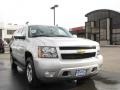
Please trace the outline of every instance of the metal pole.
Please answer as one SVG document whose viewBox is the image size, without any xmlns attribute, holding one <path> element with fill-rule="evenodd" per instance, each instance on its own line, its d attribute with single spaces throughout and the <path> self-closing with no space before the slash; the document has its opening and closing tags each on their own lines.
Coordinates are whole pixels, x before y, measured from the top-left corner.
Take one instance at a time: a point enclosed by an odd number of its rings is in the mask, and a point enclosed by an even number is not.
<svg viewBox="0 0 120 90">
<path fill-rule="evenodd" d="M 55 25 L 55 8 L 59 6 L 58 5 L 55 5 L 49 9 L 53 9 L 54 19 L 54 27 Z"/>
<path fill-rule="evenodd" d="M 55 7 L 54 9 L 54 27 L 55 25 Z"/>
</svg>

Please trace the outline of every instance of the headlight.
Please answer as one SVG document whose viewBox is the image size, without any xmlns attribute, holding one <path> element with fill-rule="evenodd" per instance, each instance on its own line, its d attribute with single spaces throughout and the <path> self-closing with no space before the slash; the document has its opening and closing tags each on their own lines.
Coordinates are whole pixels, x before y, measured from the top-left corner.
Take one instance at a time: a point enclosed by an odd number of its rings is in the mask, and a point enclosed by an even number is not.
<svg viewBox="0 0 120 90">
<path fill-rule="evenodd" d="M 100 55 L 100 46 L 98 46 L 100 45 L 96 46 L 97 51 L 97 55 Z"/>
<path fill-rule="evenodd" d="M 57 51 L 55 47 L 41 46 L 39 46 L 38 49 L 38 57 L 41 58 L 58 58 L 58 56 Z"/>
</svg>

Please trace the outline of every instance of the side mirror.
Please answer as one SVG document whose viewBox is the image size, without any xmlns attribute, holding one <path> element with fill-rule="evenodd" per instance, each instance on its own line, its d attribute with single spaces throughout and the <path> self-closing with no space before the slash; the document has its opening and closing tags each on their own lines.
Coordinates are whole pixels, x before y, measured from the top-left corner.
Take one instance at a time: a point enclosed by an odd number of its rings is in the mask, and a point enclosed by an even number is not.
<svg viewBox="0 0 120 90">
<path fill-rule="evenodd" d="M 23 39 L 24 41 L 25 37 L 26 36 L 14 36 L 15 39 Z"/>
<path fill-rule="evenodd" d="M 19 34 L 20 35 L 15 35 L 14 38 L 17 39 L 23 39 L 23 41 L 26 37 L 27 36 L 23 36 Z"/>
<path fill-rule="evenodd" d="M 77 38 L 77 35 L 74 34 L 73 37 L 76 38 Z"/>
</svg>

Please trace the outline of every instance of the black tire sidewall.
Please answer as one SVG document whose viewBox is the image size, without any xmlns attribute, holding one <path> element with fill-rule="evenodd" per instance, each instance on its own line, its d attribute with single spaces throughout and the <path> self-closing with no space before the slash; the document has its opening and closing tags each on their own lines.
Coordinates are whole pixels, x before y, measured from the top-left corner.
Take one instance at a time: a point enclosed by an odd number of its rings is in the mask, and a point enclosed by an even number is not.
<svg viewBox="0 0 120 90">
<path fill-rule="evenodd" d="M 11 53 L 10 54 L 10 63 L 12 67 L 13 61 L 13 57 Z"/>
<path fill-rule="evenodd" d="M 38 80 L 35 73 L 34 65 L 32 57 L 29 57 L 28 56 L 27 60 L 26 64 L 27 62 L 26 67 L 26 73 L 25 71 L 26 75 L 26 78 L 28 83 L 31 87 L 36 86 L 36 84 Z M 30 83 L 27 76 L 27 68 L 28 64 L 30 64 L 32 68 L 32 81 Z"/>
<path fill-rule="evenodd" d="M 14 62 L 14 59 L 11 53 L 10 54 L 10 60 L 11 68 L 13 71 L 17 71 L 17 66 Z"/>
</svg>

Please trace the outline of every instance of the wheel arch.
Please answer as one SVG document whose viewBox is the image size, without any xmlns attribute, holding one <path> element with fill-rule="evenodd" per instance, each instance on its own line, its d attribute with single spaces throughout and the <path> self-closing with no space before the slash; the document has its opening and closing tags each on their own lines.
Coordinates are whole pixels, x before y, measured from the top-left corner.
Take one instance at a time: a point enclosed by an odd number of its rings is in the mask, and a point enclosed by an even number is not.
<svg viewBox="0 0 120 90">
<path fill-rule="evenodd" d="M 12 48 L 10 46 L 10 54 L 12 52 Z"/>
<path fill-rule="evenodd" d="M 33 61 L 33 56 L 31 52 L 30 51 L 26 51 L 25 54 L 25 61 L 27 64 L 27 58 L 30 57 L 31 57 Z"/>
</svg>

